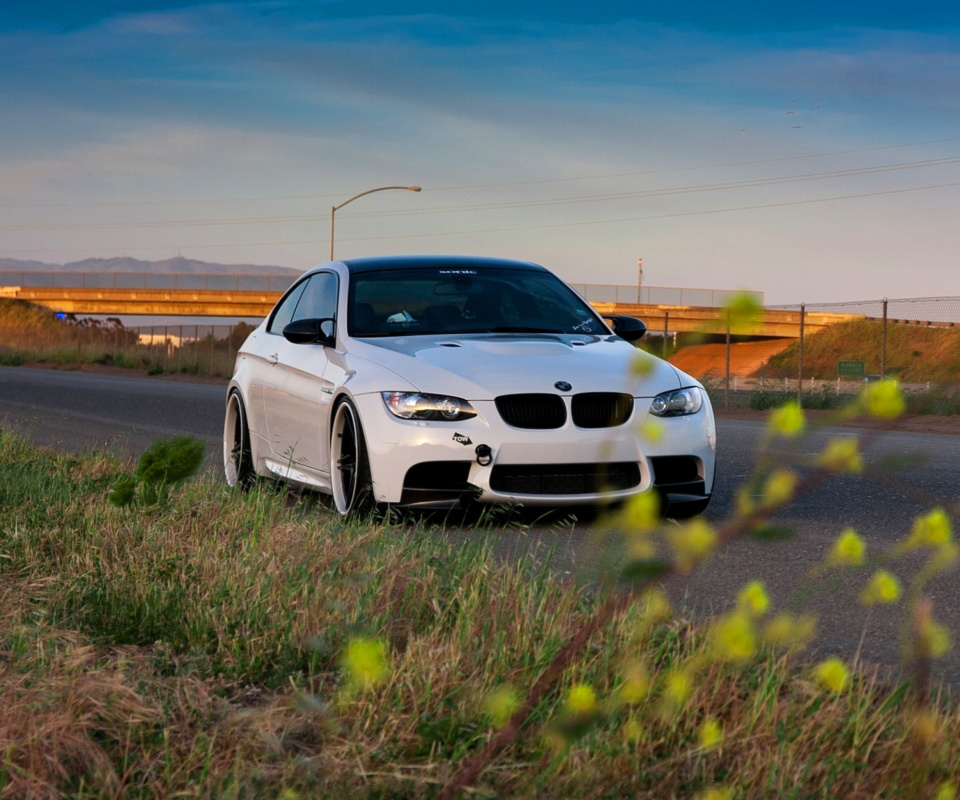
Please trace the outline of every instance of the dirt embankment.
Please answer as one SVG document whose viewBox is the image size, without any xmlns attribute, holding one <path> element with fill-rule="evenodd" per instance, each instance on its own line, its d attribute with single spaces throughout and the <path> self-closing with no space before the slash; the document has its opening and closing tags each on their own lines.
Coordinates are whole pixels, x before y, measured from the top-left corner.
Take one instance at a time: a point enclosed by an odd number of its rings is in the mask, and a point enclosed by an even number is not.
<svg viewBox="0 0 960 800">
<path fill-rule="evenodd" d="M 681 349 L 668 359 L 674 365 L 685 372 L 699 379 L 708 378 L 723 378 L 726 373 L 726 345 L 722 343 L 691 345 Z M 742 378 L 750 377 L 773 356 L 781 352 L 791 344 L 791 340 L 777 339 L 730 344 L 730 375 Z"/>
</svg>

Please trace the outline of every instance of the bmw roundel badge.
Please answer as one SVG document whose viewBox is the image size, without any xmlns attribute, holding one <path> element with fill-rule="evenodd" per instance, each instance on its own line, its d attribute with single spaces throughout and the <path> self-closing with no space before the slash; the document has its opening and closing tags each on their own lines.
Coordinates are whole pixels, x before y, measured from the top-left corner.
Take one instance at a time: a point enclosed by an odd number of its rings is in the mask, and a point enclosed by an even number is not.
<svg viewBox="0 0 960 800">
<path fill-rule="evenodd" d="M 572 385 L 565 381 L 557 381 L 554 385 L 556 389 L 562 392 L 566 392 L 572 390 Z"/>
</svg>

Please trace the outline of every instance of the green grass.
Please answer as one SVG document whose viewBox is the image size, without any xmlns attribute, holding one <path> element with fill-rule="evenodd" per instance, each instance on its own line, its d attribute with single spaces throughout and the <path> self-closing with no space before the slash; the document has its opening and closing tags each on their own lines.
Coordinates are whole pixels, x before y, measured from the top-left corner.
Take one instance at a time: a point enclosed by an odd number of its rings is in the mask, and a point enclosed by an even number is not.
<svg viewBox="0 0 960 800">
<path fill-rule="evenodd" d="M 130 798 L 433 797 L 450 773 L 450 765 L 480 748 L 492 732 L 483 701 L 505 681 L 524 691 L 593 611 L 595 592 L 551 574 L 548 566 L 494 561 L 482 529 L 465 545 L 426 524 L 341 520 L 316 499 L 264 484 L 244 496 L 207 477 L 173 491 L 166 506 L 122 510 L 106 502 L 111 486 L 131 468 L 102 455 L 66 456 L 32 448 L 0 431 L 0 795 L 17 797 Z M 636 705 L 610 705 L 626 660 L 645 662 L 653 682 L 705 649 L 705 634 L 699 626 L 675 619 L 647 630 L 635 606 L 612 621 L 568 668 L 560 686 L 535 708 L 535 722 L 480 778 L 477 797 L 692 797 L 717 782 L 733 787 L 736 797 L 898 797 L 913 779 L 929 797 L 960 765 L 960 715 L 944 702 L 936 738 L 918 751 L 907 704 L 868 673 L 857 673 L 851 691 L 834 697 L 815 688 L 803 663 L 768 653 L 737 669 L 714 663 L 700 673 L 689 702 L 676 714 L 659 713 L 659 689 Z M 346 641 L 361 634 L 386 641 L 391 667 L 386 682 L 364 693 L 349 690 L 340 664 Z M 563 691 L 576 681 L 594 686 L 605 712 L 557 750 L 543 734 L 557 730 Z M 698 746 L 698 727 L 709 716 L 724 727 L 723 747 L 708 753 Z"/>
<path fill-rule="evenodd" d="M 893 324 L 887 327 L 886 373 L 906 383 L 929 382 L 936 384 L 950 384 L 960 380 L 960 330 Z M 831 380 L 837 377 L 838 362 L 842 360 L 864 361 L 866 374 L 879 374 L 881 370 L 882 338 L 882 320 L 859 320 L 832 325 L 805 338 L 803 355 L 804 377 Z M 797 377 L 799 350 L 799 342 L 794 342 L 782 352 L 772 357 L 762 371 L 765 377 L 793 379 Z"/>
</svg>

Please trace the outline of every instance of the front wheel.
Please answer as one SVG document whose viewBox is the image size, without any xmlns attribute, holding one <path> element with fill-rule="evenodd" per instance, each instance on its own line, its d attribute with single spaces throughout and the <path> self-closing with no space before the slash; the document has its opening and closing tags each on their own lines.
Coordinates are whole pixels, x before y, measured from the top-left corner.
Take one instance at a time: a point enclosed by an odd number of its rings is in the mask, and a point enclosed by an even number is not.
<svg viewBox="0 0 960 800">
<path fill-rule="evenodd" d="M 225 480 L 230 487 L 249 488 L 255 479 L 255 475 L 246 414 L 243 401 L 238 391 L 234 389 L 228 395 L 223 436 L 223 457 Z"/>
<path fill-rule="evenodd" d="M 372 487 L 365 443 L 359 416 L 351 401 L 345 399 L 336 408 L 332 429 L 331 442 L 331 478 L 333 499 L 337 510 L 341 515 L 346 516 L 366 510 L 370 506 Z"/>
</svg>

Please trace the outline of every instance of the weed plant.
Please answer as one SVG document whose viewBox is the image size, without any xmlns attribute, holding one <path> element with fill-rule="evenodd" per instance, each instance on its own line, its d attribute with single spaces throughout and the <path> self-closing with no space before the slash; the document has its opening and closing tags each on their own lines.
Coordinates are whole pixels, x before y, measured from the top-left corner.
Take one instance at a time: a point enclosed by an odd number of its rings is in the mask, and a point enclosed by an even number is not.
<svg viewBox="0 0 960 800">
<path fill-rule="evenodd" d="M 834 410 L 839 409 L 850 402 L 850 397 L 839 395 L 825 386 L 818 390 L 805 392 L 802 396 L 802 408 L 808 410 Z M 766 411 L 778 408 L 796 399 L 796 392 L 788 392 L 764 389 L 758 389 L 751 391 L 748 401 L 749 408 Z"/>
<path fill-rule="evenodd" d="M 950 391 L 941 389 L 935 391 L 912 393 L 907 397 L 907 408 L 909 412 L 917 414 L 949 416 L 960 415 L 960 391 Z"/>
</svg>

